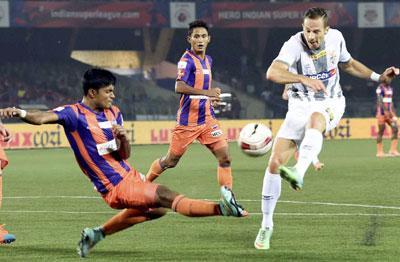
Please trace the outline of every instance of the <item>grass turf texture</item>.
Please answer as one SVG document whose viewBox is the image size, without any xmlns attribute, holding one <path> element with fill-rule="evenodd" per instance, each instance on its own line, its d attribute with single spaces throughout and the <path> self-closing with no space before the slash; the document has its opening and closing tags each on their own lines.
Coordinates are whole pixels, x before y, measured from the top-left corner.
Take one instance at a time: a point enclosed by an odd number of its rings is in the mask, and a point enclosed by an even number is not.
<svg viewBox="0 0 400 262">
<path fill-rule="evenodd" d="M 376 159 L 375 154 L 375 142 L 371 140 L 355 140 L 351 141 L 326 141 L 320 158 L 327 166 L 319 173 L 310 169 L 305 179 L 303 192 L 293 192 L 286 183 L 282 183 L 282 195 L 276 209 L 274 233 L 269 251 L 257 250 L 252 246 L 261 222 L 260 197 L 263 177 L 268 157 L 252 158 L 243 155 L 235 144 L 231 144 L 230 151 L 233 159 L 234 191 L 239 201 L 251 213 L 250 217 L 241 219 L 220 217 L 202 218 L 189 218 L 171 213 L 161 219 L 140 224 L 124 231 L 108 237 L 92 250 L 88 259 L 95 261 L 130 261 L 135 260 L 162 261 L 289 261 L 397 261 L 400 254 L 398 244 L 400 233 L 400 209 L 398 188 L 400 184 L 400 158 Z M 17 236 L 17 241 L 7 246 L 0 246 L 0 261 L 75 261 L 78 257 L 75 250 L 82 228 L 100 225 L 117 212 L 104 203 L 78 168 L 70 149 L 55 149 L 51 150 L 23 150 L 7 151 L 11 163 L 4 173 L 3 206 L 0 210 L 0 222 L 7 224 L 6 228 Z M 175 169 L 168 170 L 156 181 L 190 197 L 215 200 L 219 198 L 216 176 L 216 161 L 210 152 L 198 144 L 193 144 Z M 131 162 L 140 172 L 145 173 L 153 160 L 167 151 L 167 145 L 133 146 Z"/>
</svg>

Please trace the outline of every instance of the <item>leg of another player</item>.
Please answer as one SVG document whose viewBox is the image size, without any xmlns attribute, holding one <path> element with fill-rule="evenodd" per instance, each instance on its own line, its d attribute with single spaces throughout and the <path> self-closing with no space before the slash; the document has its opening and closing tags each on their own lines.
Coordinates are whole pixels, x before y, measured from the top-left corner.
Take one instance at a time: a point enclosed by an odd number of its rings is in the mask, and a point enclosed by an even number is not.
<svg viewBox="0 0 400 262">
<path fill-rule="evenodd" d="M 297 172 L 302 180 L 309 166 L 312 162 L 319 154 L 322 148 L 323 140 L 323 136 L 322 134 L 326 127 L 326 121 L 324 115 L 318 112 L 314 112 L 311 116 L 306 128 L 305 135 L 300 145 L 299 150 L 299 158 L 295 166 Z"/>
<path fill-rule="evenodd" d="M 178 163 L 182 155 L 178 155 L 174 154 L 171 150 L 169 150 L 166 156 L 154 160 L 151 166 L 146 175 L 146 179 L 151 182 L 152 181 L 153 181 L 161 175 L 166 169 L 170 168 L 174 168 Z"/>
<path fill-rule="evenodd" d="M 383 145 L 383 136 L 385 128 L 385 123 L 383 124 L 378 124 L 377 144 L 377 150 L 376 157 L 385 157 L 385 155 Z"/>
<path fill-rule="evenodd" d="M 8 244 L 14 242 L 16 239 L 14 235 L 13 234 L 9 234 L 7 230 L 5 228 L 4 230 L 4 225 L 0 224 L 0 244 Z M 0 159 L 0 209 L 2 205 L 2 187 L 3 189 L 2 182 L 2 178 L 3 180 L 2 174 L 3 172 L 1 166 L 2 168 L 2 164 Z"/>
<path fill-rule="evenodd" d="M 232 189 L 233 183 L 232 173 L 231 168 L 231 159 L 229 154 L 229 150 L 227 144 L 226 145 L 222 147 L 218 147 L 217 145 L 211 144 L 212 145 L 207 145 L 207 146 L 212 152 L 217 159 L 218 161 L 217 179 L 220 186 L 225 186 L 231 189 Z"/>
<path fill-rule="evenodd" d="M 282 165 L 286 165 L 290 158 L 296 152 L 296 146 L 294 142 L 290 140 L 278 137 L 275 140 L 269 161 L 268 167 L 266 168 L 263 182 L 261 207 L 263 215 L 261 226 L 254 244 L 255 248 L 265 250 L 269 249 L 269 244 L 273 229 L 273 218 L 274 210 L 281 193 L 281 179 L 278 168 Z"/>
<path fill-rule="evenodd" d="M 391 144 L 389 154 L 392 156 L 400 156 L 400 153 L 399 153 L 397 148 L 398 144 L 398 132 L 397 119 L 393 119 L 395 120 L 392 120 L 390 125 L 392 130 Z"/>
</svg>

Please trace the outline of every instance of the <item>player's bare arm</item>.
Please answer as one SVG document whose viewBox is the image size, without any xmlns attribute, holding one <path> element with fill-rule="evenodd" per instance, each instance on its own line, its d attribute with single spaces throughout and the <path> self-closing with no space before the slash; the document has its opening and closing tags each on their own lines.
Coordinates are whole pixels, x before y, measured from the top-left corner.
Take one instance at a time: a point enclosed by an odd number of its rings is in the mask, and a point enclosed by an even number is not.
<svg viewBox="0 0 400 262">
<path fill-rule="evenodd" d="M 25 122 L 31 124 L 35 125 L 50 124 L 56 123 L 58 120 L 58 115 L 53 112 L 37 111 L 27 111 L 13 107 L 11 108 L 0 109 L 0 118 L 7 118 L 18 117 Z"/>
<path fill-rule="evenodd" d="M 266 73 L 266 79 L 274 82 L 280 84 L 285 84 L 300 83 L 316 91 L 321 91 L 325 92 L 325 85 L 320 80 L 312 79 L 303 75 L 297 74 L 292 73 L 288 71 L 288 65 L 282 62 L 278 61 L 273 61 L 271 65 L 268 69 Z"/>
<path fill-rule="evenodd" d="M 204 95 L 209 97 L 218 99 L 220 94 L 221 94 L 221 89 L 219 88 L 210 88 L 209 90 L 197 89 L 194 88 L 188 85 L 183 81 L 178 81 L 180 80 L 176 81 L 175 90 L 176 93 L 191 95 Z"/>
<path fill-rule="evenodd" d="M 288 87 L 289 89 L 288 85 L 285 85 L 284 92 L 283 90 L 282 97 L 283 100 L 288 100 L 289 99 L 288 92 Z"/>
<path fill-rule="evenodd" d="M 366 79 L 370 79 L 373 72 L 373 71 L 362 63 L 355 59 L 351 59 L 346 63 L 342 63 L 340 64 L 340 68 L 350 74 L 356 77 Z M 393 66 L 388 68 L 381 74 L 379 78 L 379 82 L 384 83 L 390 83 L 393 79 L 395 77 L 400 74 L 399 73 L 399 68 L 393 67 Z"/>
<path fill-rule="evenodd" d="M 113 125 L 112 128 L 113 133 L 115 138 L 116 138 L 118 148 L 118 152 L 119 154 L 122 159 L 129 159 L 131 150 L 129 140 L 127 136 L 127 132 L 125 128 L 119 125 Z"/>
</svg>

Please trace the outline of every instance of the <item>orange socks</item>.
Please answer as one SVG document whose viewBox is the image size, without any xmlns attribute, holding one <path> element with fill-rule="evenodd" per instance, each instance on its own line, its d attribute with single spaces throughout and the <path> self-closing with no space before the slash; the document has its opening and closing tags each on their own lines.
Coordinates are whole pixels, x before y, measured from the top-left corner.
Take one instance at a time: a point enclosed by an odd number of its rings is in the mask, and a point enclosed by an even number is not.
<svg viewBox="0 0 400 262">
<path fill-rule="evenodd" d="M 222 186 L 226 186 L 232 190 L 233 180 L 231 173 L 231 167 L 224 167 L 218 166 L 217 176 L 219 185 Z"/>
<path fill-rule="evenodd" d="M 197 217 L 212 216 L 221 215 L 220 210 L 218 204 L 209 201 L 197 200 L 187 198 L 183 195 L 178 195 L 174 200 L 172 204 L 172 210 L 183 215 L 191 217 Z"/>
<path fill-rule="evenodd" d="M 160 159 L 159 158 L 155 160 L 154 160 L 149 170 L 146 175 L 146 179 L 151 182 L 157 178 L 164 170 L 161 167 L 160 163 Z"/>
</svg>

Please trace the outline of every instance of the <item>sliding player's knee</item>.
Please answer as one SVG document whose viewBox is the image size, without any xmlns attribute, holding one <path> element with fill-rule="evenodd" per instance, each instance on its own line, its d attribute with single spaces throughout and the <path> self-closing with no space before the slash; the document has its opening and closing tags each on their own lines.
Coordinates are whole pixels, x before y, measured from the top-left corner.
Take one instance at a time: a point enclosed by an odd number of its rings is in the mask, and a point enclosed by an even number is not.
<svg viewBox="0 0 400 262">
<path fill-rule="evenodd" d="M 165 159 L 163 162 L 163 167 L 164 169 L 173 168 L 177 165 L 180 159 L 180 157 L 174 156 L 175 157 L 170 157 Z"/>
<path fill-rule="evenodd" d="M 160 206 L 161 207 L 171 208 L 174 200 L 179 194 L 171 190 L 167 187 L 162 185 L 160 185 L 157 187 L 156 194 L 156 204 Z"/>
<path fill-rule="evenodd" d="M 163 208 L 156 208 L 154 209 L 153 209 L 147 213 L 147 217 L 152 220 L 155 219 L 157 219 L 163 216 L 167 213 L 167 210 Z"/>
</svg>

